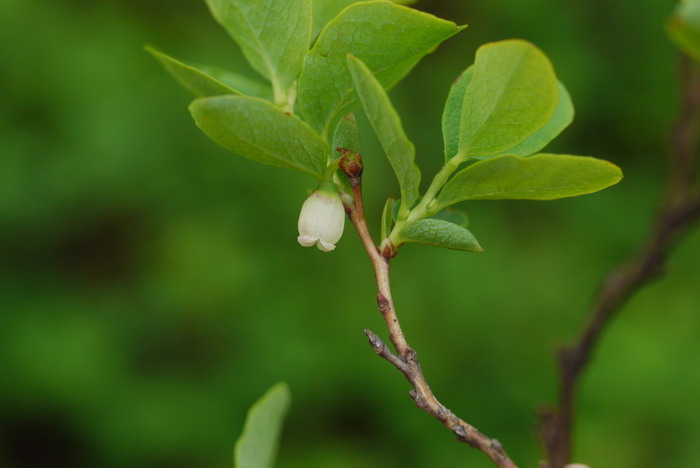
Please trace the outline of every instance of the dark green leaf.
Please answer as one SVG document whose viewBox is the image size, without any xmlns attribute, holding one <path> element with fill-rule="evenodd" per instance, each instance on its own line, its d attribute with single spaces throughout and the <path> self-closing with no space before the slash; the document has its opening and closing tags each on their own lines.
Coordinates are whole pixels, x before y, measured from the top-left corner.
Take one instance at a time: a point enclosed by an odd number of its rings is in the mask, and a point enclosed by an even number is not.
<svg viewBox="0 0 700 468">
<path fill-rule="evenodd" d="M 312 28 L 311 0 L 206 0 L 213 16 L 228 32 L 239 45 L 253 68 L 272 82 L 276 97 L 280 95 L 286 96 L 301 69 L 304 57 L 310 47 Z"/>
<path fill-rule="evenodd" d="M 420 172 L 415 163 L 415 150 L 414 146 L 407 137 L 403 129 L 400 118 L 393 107 L 381 84 L 372 74 L 365 64 L 355 57 L 349 55 L 348 64 L 356 90 L 366 114 L 374 129 L 400 184 L 402 203 L 402 209 L 408 210 L 419 195 Z"/>
<path fill-rule="evenodd" d="M 243 96 L 223 96 L 197 99 L 190 105 L 190 111 L 200 129 L 219 145 L 241 156 L 269 165 L 299 170 L 320 178 L 326 166 L 329 150 L 327 146 L 307 124 L 293 114 L 286 113 L 268 101 L 262 99 Z"/>
<path fill-rule="evenodd" d="M 298 101 L 300 109 L 306 119 L 326 140 L 331 137 L 337 121 L 353 109 L 358 101 L 347 69 L 346 58 L 349 52 L 362 60 L 377 77 L 384 88 L 390 88 L 408 73 L 422 57 L 434 49 L 438 44 L 461 30 L 455 24 L 415 10 L 385 1 L 370 1 L 351 5 L 325 27 L 314 46 L 306 57 L 298 86 Z"/>
<path fill-rule="evenodd" d="M 471 232 L 464 228 L 456 224 L 446 221 L 438 219 L 423 219 L 408 225 L 399 234 L 402 243 L 407 242 L 419 243 L 456 250 L 475 252 L 482 252 L 483 250 Z"/>
</svg>

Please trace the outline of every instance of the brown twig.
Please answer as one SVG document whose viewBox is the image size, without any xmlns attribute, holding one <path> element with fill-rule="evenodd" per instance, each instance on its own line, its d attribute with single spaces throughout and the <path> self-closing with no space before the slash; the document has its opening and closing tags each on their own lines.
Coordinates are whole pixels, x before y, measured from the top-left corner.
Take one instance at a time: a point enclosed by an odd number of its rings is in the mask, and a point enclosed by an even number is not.
<svg viewBox="0 0 700 468">
<path fill-rule="evenodd" d="M 572 344 L 560 350 L 557 355 L 560 377 L 560 394 L 557 408 L 544 409 L 540 416 L 540 435 L 544 444 L 551 468 L 561 468 L 571 461 L 572 449 L 572 431 L 577 387 L 581 376 L 590 361 L 596 345 L 606 327 L 625 303 L 643 287 L 663 274 L 668 255 L 688 231 L 689 226 L 700 218 L 700 197 L 693 186 L 695 179 L 695 162 L 697 147 L 698 118 L 700 114 L 700 69 L 689 59 L 683 56 L 680 66 L 682 96 L 681 107 L 678 119 L 671 132 L 669 155 L 669 173 L 663 203 L 645 243 L 631 258 L 610 272 L 603 282 L 593 303 L 588 322 L 577 340 Z"/>
<path fill-rule="evenodd" d="M 389 331 L 390 339 L 396 351 L 395 355 L 374 332 L 366 329 L 365 333 L 374 351 L 402 372 L 413 388 L 409 393 L 417 406 L 430 414 L 441 422 L 456 435 L 458 440 L 478 449 L 488 456 L 500 468 L 517 468 L 515 464 L 510 460 L 499 442 L 484 435 L 474 427 L 458 417 L 438 401 L 432 392 L 421 369 L 416 352 L 409 345 L 401 328 L 392 300 L 389 275 L 390 269 L 390 259 L 381 254 L 373 242 L 367 226 L 363 205 L 361 179 L 348 174 L 353 188 L 354 206 L 346 207 L 350 218 L 360 237 L 374 269 L 378 288 L 377 303 Z"/>
</svg>

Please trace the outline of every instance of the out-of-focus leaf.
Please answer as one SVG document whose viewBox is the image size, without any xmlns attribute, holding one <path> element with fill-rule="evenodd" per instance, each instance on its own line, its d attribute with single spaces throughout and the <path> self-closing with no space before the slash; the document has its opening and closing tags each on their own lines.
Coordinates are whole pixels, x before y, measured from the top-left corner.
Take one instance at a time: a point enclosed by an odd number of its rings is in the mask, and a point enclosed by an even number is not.
<svg viewBox="0 0 700 468">
<path fill-rule="evenodd" d="M 273 468 L 283 423 L 291 401 L 291 395 L 287 385 L 282 382 L 272 387 L 263 397 L 253 404 L 248 413 L 243 431 L 236 443 L 234 452 L 235 468 Z"/>
<path fill-rule="evenodd" d="M 450 207 L 434 215 L 433 218 L 438 219 L 444 220 L 465 228 L 468 228 L 469 224 L 469 217 L 464 211 Z"/>
<path fill-rule="evenodd" d="M 373 127 L 401 186 L 402 210 L 408 210 L 419 195 L 420 172 L 415 163 L 415 148 L 406 135 L 403 129 L 400 118 L 391 103 L 381 84 L 362 61 L 355 57 L 349 56 L 347 61 L 357 93 L 367 116 Z"/>
<path fill-rule="evenodd" d="M 457 250 L 475 252 L 482 252 L 483 250 L 472 233 L 463 227 L 445 220 L 429 218 L 417 221 L 405 227 L 399 234 L 401 243 L 408 242 L 418 243 Z"/>
<path fill-rule="evenodd" d="M 348 52 L 363 61 L 375 75 L 384 88 L 390 88 L 408 73 L 424 55 L 430 52 L 440 43 L 461 30 L 456 24 L 410 8 L 383 1 L 370 1 L 351 5 L 325 27 L 305 60 L 298 84 L 298 105 L 305 118 L 326 140 L 331 137 L 337 121 L 353 109 L 358 101 L 347 68 L 346 59 Z"/>
<path fill-rule="evenodd" d="M 269 165 L 294 169 L 313 175 L 320 179 L 326 165 L 329 148 L 309 126 L 296 116 L 285 112 L 266 100 L 243 96 L 221 96 L 197 99 L 190 106 L 190 111 L 198 127 L 213 140 L 224 148 L 247 158 Z"/>
<path fill-rule="evenodd" d="M 700 0 L 685 0 L 678 4 L 674 13 L 667 22 L 667 32 L 670 38 L 682 51 L 690 56 L 696 61 L 700 61 Z"/>
<path fill-rule="evenodd" d="M 301 69 L 304 57 L 310 47 L 312 28 L 311 0 L 206 0 L 214 17 L 240 46 L 245 56 L 255 70 L 272 82 L 274 88 L 286 96 Z"/>
<path fill-rule="evenodd" d="M 617 183 L 622 179 L 622 171 L 610 162 L 590 157 L 549 154 L 539 154 L 528 157 L 505 155 L 477 162 L 458 172 L 441 190 L 436 201 L 436 209 L 440 209 L 464 200 L 503 199 L 516 199 L 549 200 L 592 193 Z"/>
<path fill-rule="evenodd" d="M 482 158 L 495 155 L 517 146 L 543 127 L 551 118 L 559 100 L 557 80 L 548 58 L 532 44 L 521 40 L 508 40 L 484 45 L 478 49 L 464 98 L 460 125 L 459 152 L 465 158 Z"/>
<path fill-rule="evenodd" d="M 198 68 L 210 76 L 245 95 L 264 98 L 272 101 L 273 94 L 269 83 L 259 80 L 250 78 L 246 76 L 231 71 L 208 65 L 197 65 Z"/>
<path fill-rule="evenodd" d="M 202 97 L 233 94 L 240 94 L 240 92 L 221 81 L 194 67 L 186 64 L 150 46 L 146 46 L 145 50 L 155 57 L 168 72 L 184 87 L 193 93 L 196 97 Z"/>
</svg>

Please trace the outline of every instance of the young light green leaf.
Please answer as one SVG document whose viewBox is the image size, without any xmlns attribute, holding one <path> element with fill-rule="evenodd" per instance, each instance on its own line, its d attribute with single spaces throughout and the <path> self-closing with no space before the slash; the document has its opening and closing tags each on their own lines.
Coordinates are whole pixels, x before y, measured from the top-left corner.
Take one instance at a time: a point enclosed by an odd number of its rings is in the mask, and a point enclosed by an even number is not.
<svg viewBox="0 0 700 468">
<path fill-rule="evenodd" d="M 333 139 L 331 150 L 337 157 L 338 155 L 337 148 L 344 148 L 358 154 L 362 154 L 359 131 L 354 114 L 350 113 L 340 120 L 336 128 Z"/>
<path fill-rule="evenodd" d="M 407 137 L 403 129 L 400 118 L 393 107 L 381 84 L 363 62 L 356 57 L 348 56 L 347 63 L 358 95 L 367 116 L 374 129 L 396 175 L 401 189 L 402 210 L 408 211 L 419 195 L 420 172 L 415 163 L 415 150 L 414 146 Z"/>
<path fill-rule="evenodd" d="M 595 192 L 617 183 L 622 179 L 622 171 L 610 162 L 590 157 L 549 154 L 538 154 L 530 157 L 522 157 L 514 155 L 504 155 L 477 162 L 460 171 L 446 184 L 438 195 L 433 209 L 438 210 L 463 200 L 510 199 L 550 200 L 581 195 Z"/>
<path fill-rule="evenodd" d="M 469 67 L 458 77 L 452 85 L 445 104 L 442 119 L 442 126 L 446 161 L 450 159 L 456 155 L 459 149 L 460 126 L 462 115 L 463 102 L 467 87 L 471 79 L 471 67 Z"/>
<path fill-rule="evenodd" d="M 168 72 L 184 87 L 193 93 L 196 97 L 201 97 L 234 94 L 240 94 L 238 91 L 219 80 L 194 67 L 177 60 L 169 55 L 165 54 L 150 46 L 146 46 L 145 50 L 155 57 Z"/>
<path fill-rule="evenodd" d="M 277 384 L 267 391 L 263 397 L 253 404 L 248 413 L 243 431 L 236 443 L 234 452 L 235 468 L 273 468 L 283 423 L 291 401 L 291 394 L 286 384 L 282 382 Z"/>
<path fill-rule="evenodd" d="M 686 0 L 680 2 L 677 6 L 673 14 L 667 23 L 667 32 L 670 38 L 683 52 L 687 54 L 695 60 L 700 62 L 700 0 Z"/>
<path fill-rule="evenodd" d="M 471 79 L 465 93 L 460 126 L 459 151 L 464 158 L 484 158 L 498 154 L 516 146 L 540 129 L 550 120 L 559 101 L 556 76 L 548 59 L 542 52 L 530 43 L 520 40 L 509 40 L 483 45 L 477 52 Z"/>
<path fill-rule="evenodd" d="M 207 65 L 198 65 L 199 69 L 208 75 L 245 95 L 264 98 L 269 100 L 273 99 L 272 89 L 268 82 L 250 78 L 241 74 L 222 69 L 218 67 Z"/>
<path fill-rule="evenodd" d="M 574 115 L 574 110 L 569 93 L 561 82 L 558 83 L 559 100 L 552 116 L 545 126 L 533 133 L 525 140 L 514 147 L 509 149 L 503 153 L 527 156 L 535 153 L 543 148 L 558 135 L 572 122 Z M 445 146 L 445 159 L 449 160 L 457 154 L 459 145 L 461 116 L 465 93 L 471 78 L 471 66 L 455 81 L 452 86 L 445 105 L 442 121 L 443 135 Z"/>
<path fill-rule="evenodd" d="M 564 85 L 558 81 L 558 90 L 559 100 L 552 116 L 545 126 L 529 136 L 527 139 L 518 145 L 505 151 L 504 153 L 528 156 L 539 151 L 555 138 L 573 121 L 574 111 L 570 96 Z"/>
<path fill-rule="evenodd" d="M 329 151 L 328 147 L 308 125 L 296 116 L 285 112 L 268 101 L 262 99 L 243 96 L 222 96 L 196 99 L 190 106 L 190 111 L 198 127 L 213 140 L 224 148 L 247 158 L 269 165 L 294 169 L 313 175 L 320 179 L 325 168 Z"/>
<path fill-rule="evenodd" d="M 311 42 L 312 23 L 311 0 L 206 0 L 214 17 L 228 32 L 233 39 L 238 43 L 251 66 L 263 76 L 272 82 L 276 100 L 285 99 L 301 69 L 304 57 L 308 50 Z"/>
<path fill-rule="evenodd" d="M 483 250 L 476 239 L 470 231 L 456 224 L 443 220 L 430 218 L 417 221 L 404 227 L 399 234 L 401 243 L 413 242 L 451 249 L 472 252 L 482 252 Z"/>
<path fill-rule="evenodd" d="M 393 224 L 393 219 L 394 205 L 396 201 L 394 197 L 389 197 L 386 202 L 383 209 L 382 213 L 381 222 L 381 240 L 385 239 L 391 231 Z"/>
<path fill-rule="evenodd" d="M 298 84 L 298 105 L 305 118 L 326 140 L 330 137 L 336 122 L 356 105 L 357 97 L 352 86 L 352 81 L 347 71 L 346 56 L 350 53 L 362 60 L 377 77 L 384 88 L 390 88 L 408 73 L 424 55 L 430 52 L 440 43 L 461 30 L 453 23 L 416 10 L 384 1 L 369 1 L 351 5 L 325 27 L 315 44 L 306 57 Z"/>
<path fill-rule="evenodd" d="M 360 0 L 312 0 L 313 24 L 313 37 L 316 37 L 326 24 L 334 18 L 345 8 L 350 5 L 359 1 Z M 394 3 L 407 5 L 410 4 L 415 3 L 415 0 L 393 0 Z"/>
</svg>

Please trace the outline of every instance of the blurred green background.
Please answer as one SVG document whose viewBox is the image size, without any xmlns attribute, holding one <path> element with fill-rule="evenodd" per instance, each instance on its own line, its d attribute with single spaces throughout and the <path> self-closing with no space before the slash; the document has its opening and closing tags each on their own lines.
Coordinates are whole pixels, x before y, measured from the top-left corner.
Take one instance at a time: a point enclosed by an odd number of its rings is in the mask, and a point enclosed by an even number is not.
<svg viewBox="0 0 700 468">
<path fill-rule="evenodd" d="M 141 47 L 148 42 L 183 60 L 222 66 L 253 76 L 235 45 L 210 17 L 203 0 L 1 0 L 0 13 L 0 466 L 9 468 L 80 467 L 209 468 L 230 467 L 232 446 L 241 429 L 247 407 L 275 381 L 287 380 L 295 397 L 280 449 L 279 468 L 428 468 L 448 466 L 490 467 L 483 454 L 454 441 L 452 435 L 412 404 L 404 378 L 372 352 L 362 332 L 366 326 L 386 336 L 374 302 L 373 273 L 351 228 L 331 255 L 300 247 L 295 240 L 298 211 L 314 181 L 294 172 L 262 166 L 224 152 L 196 129 L 186 109 L 190 98 Z M 611 2 L 604 0 L 421 0 L 415 7 L 471 27 L 430 54 L 391 94 L 412 139 L 426 180 L 442 161 L 440 114 L 451 81 L 471 62 L 480 43 L 514 37 L 532 40 L 550 56 L 576 107 L 577 118 L 550 150 L 602 157 L 621 165 L 627 177 L 621 184 L 598 194 L 553 202 L 477 202 L 465 206 L 485 253 L 476 255 L 411 245 L 402 250 L 393 267 L 395 300 L 405 330 L 438 397 L 455 412 L 501 442 L 520 466 L 535 467 L 542 454 L 533 428 L 535 407 L 555 397 L 553 350 L 576 334 L 601 276 L 640 245 L 662 189 L 668 129 L 677 110 L 676 54 L 661 26 L 674 7 L 674 1 Z M 700 338 L 700 233 L 694 233 L 672 257 L 668 275 L 633 299 L 606 333 L 580 393 L 576 459 L 596 467 L 700 467 L 700 368 L 697 351 Z M 375 227 L 385 198 L 398 192 L 390 170 L 365 121 L 366 202 Z"/>
</svg>

